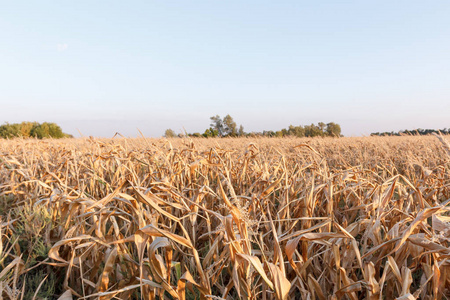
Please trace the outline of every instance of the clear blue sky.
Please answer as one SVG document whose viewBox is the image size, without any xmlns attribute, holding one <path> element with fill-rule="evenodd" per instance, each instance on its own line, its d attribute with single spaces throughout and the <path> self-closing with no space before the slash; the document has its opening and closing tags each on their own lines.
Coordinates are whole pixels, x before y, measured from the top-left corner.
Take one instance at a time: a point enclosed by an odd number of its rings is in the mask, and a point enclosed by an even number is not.
<svg viewBox="0 0 450 300">
<path fill-rule="evenodd" d="M 419 128 L 450 128 L 450 1 L 298 1 L 241 1 L 0 1 L 0 122 L 49 121 L 59 123 L 64 131 L 79 136 L 77 128 L 85 135 L 109 137 L 119 132 L 126 136 L 137 136 L 137 127 L 147 136 L 161 136 L 168 127 L 180 132 L 183 127 L 189 132 L 203 132 L 209 125 L 209 116 L 230 114 L 247 131 L 277 130 L 288 126 L 333 121 L 341 124 L 344 135 L 363 135 L 372 132 Z"/>
</svg>

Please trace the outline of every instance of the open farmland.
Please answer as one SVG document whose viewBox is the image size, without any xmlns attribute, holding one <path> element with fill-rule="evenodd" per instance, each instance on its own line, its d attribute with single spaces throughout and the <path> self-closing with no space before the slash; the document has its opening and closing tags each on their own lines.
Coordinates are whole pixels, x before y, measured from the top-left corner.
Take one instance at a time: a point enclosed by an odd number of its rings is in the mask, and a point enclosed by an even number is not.
<svg viewBox="0 0 450 300">
<path fill-rule="evenodd" d="M 435 136 L 421 137 L 388 137 L 304 139 L 118 139 L 16 140 L 0 142 L 0 211 L 1 219 L 0 270 L 0 294 L 5 299 L 97 299 L 413 299 L 447 299 L 450 292 L 450 172 L 449 168 L 450 148 Z"/>
</svg>

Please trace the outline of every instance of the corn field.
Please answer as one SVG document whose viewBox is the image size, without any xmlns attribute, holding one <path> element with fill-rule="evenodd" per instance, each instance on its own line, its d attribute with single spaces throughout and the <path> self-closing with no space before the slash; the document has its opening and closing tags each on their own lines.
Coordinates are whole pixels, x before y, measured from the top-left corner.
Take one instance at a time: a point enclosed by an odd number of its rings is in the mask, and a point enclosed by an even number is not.
<svg viewBox="0 0 450 300">
<path fill-rule="evenodd" d="M 296 139 L 257 138 L 191 139 L 130 139 L 4 140 L 0 141 L 0 299 L 349 299 L 450 299 L 450 146 L 443 136 L 409 137 L 388 137 Z"/>
</svg>

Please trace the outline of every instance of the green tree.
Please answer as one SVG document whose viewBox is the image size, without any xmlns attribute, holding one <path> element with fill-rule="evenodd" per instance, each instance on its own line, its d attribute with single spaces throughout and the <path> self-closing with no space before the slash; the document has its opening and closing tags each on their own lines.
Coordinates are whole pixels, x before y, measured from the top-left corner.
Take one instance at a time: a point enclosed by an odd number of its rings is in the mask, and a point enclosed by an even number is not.
<svg viewBox="0 0 450 300">
<path fill-rule="evenodd" d="M 50 136 L 50 129 L 48 125 L 49 124 L 45 122 L 42 124 L 40 124 L 32 128 L 31 133 L 30 131 L 30 136 L 35 137 L 39 139 L 46 138 Z"/>
<path fill-rule="evenodd" d="M 237 129 L 237 124 L 233 119 L 228 113 L 223 119 L 218 115 L 211 117 L 210 116 L 211 123 L 210 125 L 212 129 L 218 132 L 218 136 L 220 137 L 227 136 L 237 136 L 239 133 Z M 243 130 L 243 126 L 242 128 L 242 132 L 240 133 L 244 133 Z"/>
<path fill-rule="evenodd" d="M 206 129 L 204 133 L 202 135 L 205 137 L 214 137 L 218 136 L 218 131 L 212 128 L 207 128 L 209 129 Z"/>
<path fill-rule="evenodd" d="M 245 134 L 243 125 L 240 125 L 238 133 L 238 136 L 244 136 Z"/>
<path fill-rule="evenodd" d="M 313 124 L 303 127 L 305 128 L 305 136 L 307 137 L 311 137 L 322 136 L 323 134 L 323 133 L 319 127 Z"/>
<path fill-rule="evenodd" d="M 317 126 L 320 130 L 321 132 L 322 130 L 322 135 L 325 135 L 326 133 L 326 127 L 327 125 L 323 122 L 319 122 Z"/>
<path fill-rule="evenodd" d="M 213 130 L 215 130 L 218 132 L 218 136 L 221 137 L 224 135 L 224 126 L 223 121 L 220 117 L 219 115 L 215 115 L 217 116 L 210 117 L 211 123 L 210 125 Z"/>
<path fill-rule="evenodd" d="M 340 137 L 341 135 L 341 129 L 340 125 L 333 122 L 331 122 L 327 124 L 327 126 L 326 131 L 328 136 L 335 137 Z"/>
<path fill-rule="evenodd" d="M 275 132 L 271 130 L 267 131 L 264 130 L 263 132 L 263 136 L 272 137 L 273 137 L 277 134 Z"/>
<path fill-rule="evenodd" d="M 49 136 L 47 137 L 58 138 L 64 138 L 65 136 L 65 135 L 62 130 L 57 124 L 53 123 L 46 123 L 48 127 Z"/>
<path fill-rule="evenodd" d="M 302 126 L 296 126 L 290 125 L 287 131 L 287 135 L 289 135 L 299 137 L 304 137 L 305 135 L 305 128 Z"/>
<path fill-rule="evenodd" d="M 0 127 L 0 137 L 10 139 L 10 138 L 19 137 L 20 135 L 20 124 L 11 124 L 7 123 L 1 126 Z"/>
<path fill-rule="evenodd" d="M 171 129 L 167 129 L 165 132 L 164 136 L 167 138 L 172 138 L 177 137 L 176 133 Z"/>
<path fill-rule="evenodd" d="M 71 137 L 70 135 L 63 133 L 62 129 L 58 125 L 54 123 L 50 123 L 46 122 L 40 124 L 36 122 L 22 122 L 21 124 L 17 123 L 11 124 L 7 123 L 1 126 L 0 127 L 0 137 L 4 138 L 25 137 L 23 138 L 33 137 L 41 139 L 44 138 L 58 138 Z"/>
<path fill-rule="evenodd" d="M 197 137 L 198 138 L 203 137 L 202 134 L 201 134 L 197 132 L 194 133 L 189 136 L 193 137 Z"/>
<path fill-rule="evenodd" d="M 45 138 L 61 138 L 65 137 L 65 135 L 62 131 L 62 129 L 57 125 L 58 124 L 45 122 L 43 123 L 33 127 L 30 132 L 30 136 L 32 137 L 36 137 L 40 139 Z"/>
<path fill-rule="evenodd" d="M 20 136 L 23 137 L 31 137 L 31 133 L 34 128 L 40 125 L 39 123 L 35 122 L 22 122 L 20 125 Z"/>
<path fill-rule="evenodd" d="M 237 134 L 237 125 L 236 123 L 230 115 L 229 114 L 224 117 L 223 122 L 224 131 L 224 135 L 229 136 L 236 136 Z"/>
</svg>

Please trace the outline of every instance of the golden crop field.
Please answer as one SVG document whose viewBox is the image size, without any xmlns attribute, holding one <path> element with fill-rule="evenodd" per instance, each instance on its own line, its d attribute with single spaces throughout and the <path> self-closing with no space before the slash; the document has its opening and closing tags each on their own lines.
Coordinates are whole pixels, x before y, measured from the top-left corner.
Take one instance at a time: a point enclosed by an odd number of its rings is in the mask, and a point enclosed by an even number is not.
<svg viewBox="0 0 450 300">
<path fill-rule="evenodd" d="M 0 141 L 0 298 L 9 299 L 328 299 L 448 299 L 450 292 L 450 147 L 442 137 L 389 137 L 294 139 L 261 138 L 257 139 L 89 139 Z"/>
</svg>

